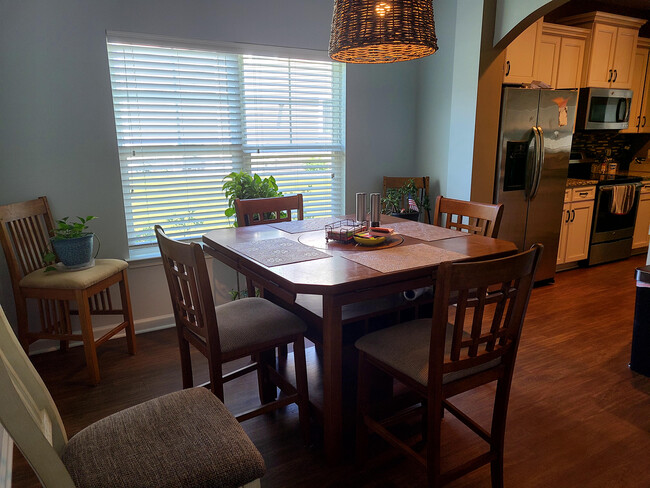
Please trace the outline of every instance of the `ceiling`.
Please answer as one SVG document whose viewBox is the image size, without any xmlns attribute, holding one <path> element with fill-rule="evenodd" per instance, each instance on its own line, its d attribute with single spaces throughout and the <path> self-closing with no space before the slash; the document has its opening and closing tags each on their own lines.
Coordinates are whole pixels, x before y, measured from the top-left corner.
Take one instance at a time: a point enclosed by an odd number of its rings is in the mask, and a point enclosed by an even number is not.
<svg viewBox="0 0 650 488">
<path fill-rule="evenodd" d="M 638 18 L 648 19 L 648 22 L 640 29 L 640 36 L 645 37 L 650 37 L 650 0 L 570 0 L 570 1 L 546 15 L 545 19 L 550 22 L 555 22 L 556 20 L 566 16 L 598 10 Z"/>
</svg>

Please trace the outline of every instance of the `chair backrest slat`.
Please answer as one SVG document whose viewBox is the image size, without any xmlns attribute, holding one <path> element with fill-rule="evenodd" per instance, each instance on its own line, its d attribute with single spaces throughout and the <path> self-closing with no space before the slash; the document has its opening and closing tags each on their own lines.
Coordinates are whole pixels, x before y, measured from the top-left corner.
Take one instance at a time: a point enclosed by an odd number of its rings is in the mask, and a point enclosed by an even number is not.
<svg viewBox="0 0 650 488">
<path fill-rule="evenodd" d="M 503 210 L 503 204 L 488 204 L 458 200 L 437 196 L 434 212 L 434 225 L 442 226 L 455 230 L 492 237 L 497 237 Z"/>
<path fill-rule="evenodd" d="M 237 217 L 237 225 L 240 227 L 290 221 L 292 220 L 292 210 L 295 210 L 297 214 L 297 220 L 303 220 L 304 216 L 303 211 L 303 197 L 301 193 L 293 196 L 288 196 L 253 199 L 236 199 L 234 203 Z"/>
</svg>

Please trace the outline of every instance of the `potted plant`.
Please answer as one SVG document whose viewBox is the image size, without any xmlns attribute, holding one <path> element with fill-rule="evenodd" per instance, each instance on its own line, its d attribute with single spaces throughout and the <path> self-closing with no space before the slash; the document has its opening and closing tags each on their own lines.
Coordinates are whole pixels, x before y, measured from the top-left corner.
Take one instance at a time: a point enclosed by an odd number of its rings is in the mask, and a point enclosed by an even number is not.
<svg viewBox="0 0 650 488">
<path fill-rule="evenodd" d="M 382 199 L 383 213 L 386 214 L 415 221 L 419 220 L 419 216 L 421 212 L 430 210 L 430 203 L 427 195 L 416 188 L 413 180 L 409 179 L 401 188 L 390 188 L 386 189 L 386 194 Z M 418 210 L 413 209 L 407 200 L 412 199 L 414 205 Z"/>
<path fill-rule="evenodd" d="M 50 240 L 52 246 L 53 252 L 46 253 L 43 257 L 46 263 L 53 263 L 58 259 L 64 265 L 69 268 L 87 266 L 92 260 L 93 239 L 95 234 L 91 232 L 87 232 L 88 227 L 86 224 L 90 221 L 95 219 L 95 216 L 89 216 L 85 218 L 81 217 L 77 217 L 77 222 L 69 222 L 69 217 L 58 220 L 53 231 L 53 235 Z M 54 269 L 52 266 L 47 266 L 46 271 Z"/>
<path fill-rule="evenodd" d="M 235 199 L 268 198 L 272 197 L 283 196 L 282 192 L 279 191 L 277 184 L 273 176 L 262 179 L 257 173 L 252 176 L 244 171 L 239 172 L 233 172 L 226 176 L 223 181 L 228 180 L 223 185 L 223 189 L 228 200 L 228 207 L 225 211 L 225 215 L 229 218 L 235 215 L 235 210 L 234 205 Z M 237 221 L 233 225 L 237 227 Z"/>
</svg>

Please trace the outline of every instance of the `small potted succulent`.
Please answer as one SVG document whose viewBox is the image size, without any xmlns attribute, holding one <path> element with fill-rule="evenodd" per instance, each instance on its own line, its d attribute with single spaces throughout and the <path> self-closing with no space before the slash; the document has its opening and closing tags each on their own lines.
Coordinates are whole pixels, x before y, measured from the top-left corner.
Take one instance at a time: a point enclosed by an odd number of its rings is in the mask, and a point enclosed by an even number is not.
<svg viewBox="0 0 650 488">
<path fill-rule="evenodd" d="M 69 268 L 75 268 L 87 266 L 92 261 L 93 239 L 95 234 L 87 231 L 88 228 L 87 223 L 96 218 L 95 216 L 87 216 L 86 218 L 78 217 L 76 222 L 69 222 L 69 217 L 66 217 L 56 222 L 56 226 L 53 231 L 53 235 L 50 239 L 53 252 L 46 253 L 43 258 L 46 263 L 53 263 L 58 259 L 63 265 Z M 47 266 L 46 271 L 54 269 L 52 266 Z"/>
<path fill-rule="evenodd" d="M 386 188 L 386 194 L 382 199 L 383 213 L 385 214 L 416 221 L 418 220 L 421 212 L 430 210 L 430 204 L 428 196 L 426 194 L 420 199 L 420 191 L 416 188 L 413 179 L 406 182 L 401 188 Z"/>
</svg>

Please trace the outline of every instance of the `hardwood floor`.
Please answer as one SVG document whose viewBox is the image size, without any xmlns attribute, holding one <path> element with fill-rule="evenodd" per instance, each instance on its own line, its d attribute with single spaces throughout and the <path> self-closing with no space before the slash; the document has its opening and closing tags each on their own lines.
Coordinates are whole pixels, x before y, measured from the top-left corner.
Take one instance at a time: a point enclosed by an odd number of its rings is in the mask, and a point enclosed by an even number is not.
<svg viewBox="0 0 650 488">
<path fill-rule="evenodd" d="M 636 256 L 625 261 L 558 273 L 555 284 L 534 289 L 523 332 L 513 383 L 507 426 L 504 475 L 506 487 L 650 487 L 650 379 L 628 370 L 635 297 L 634 269 L 645 264 L 645 256 Z M 69 435 L 105 416 L 129 406 L 181 388 L 180 369 L 175 332 L 171 329 L 137 336 L 139 354 L 128 356 L 124 339 L 113 340 L 98 350 L 102 380 L 98 386 L 88 387 L 82 348 L 39 355 L 32 358 L 57 403 Z M 267 470 L 262 487 L 374 487 L 379 488 L 424 486 L 424 471 L 414 462 L 398 456 L 377 440 L 370 460 L 360 468 L 350 460 L 334 468 L 326 465 L 315 431 L 316 445 L 308 448 L 302 445 L 296 407 L 292 407 L 242 424 L 266 461 Z M 457 462 L 458 451 L 477 442 L 451 415 L 444 416 L 444 463 Z M 458 398 L 457 402 L 488 425 L 491 409 L 486 404 L 493 389 L 489 386 L 476 393 Z M 225 404 L 235 412 L 257 397 L 254 377 L 246 384 L 228 385 Z M 40 486 L 26 463 L 15 455 L 14 487 Z M 490 487 L 489 467 L 484 467 L 449 486 L 458 487 Z M 208 379 L 204 360 L 195 355 L 197 382 Z M 313 370 L 316 359 L 313 348 L 309 349 L 308 360 Z"/>
</svg>

